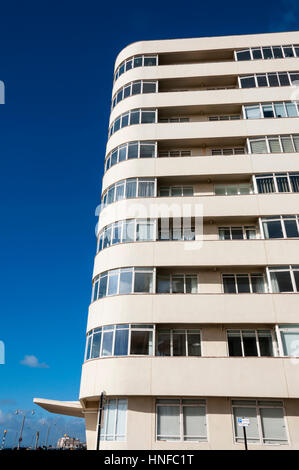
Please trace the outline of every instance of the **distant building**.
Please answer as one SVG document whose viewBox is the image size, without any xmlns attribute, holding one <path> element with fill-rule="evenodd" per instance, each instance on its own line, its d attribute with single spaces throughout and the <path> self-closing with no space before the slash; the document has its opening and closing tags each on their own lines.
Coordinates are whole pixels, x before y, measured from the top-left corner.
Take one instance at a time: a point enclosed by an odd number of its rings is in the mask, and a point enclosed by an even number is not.
<svg viewBox="0 0 299 470">
<path fill-rule="evenodd" d="M 70 450 L 75 449 L 83 449 L 86 447 L 84 443 L 83 443 L 78 439 L 66 436 L 67 437 L 62 437 L 58 440 L 57 444 L 57 448 L 60 449 Z"/>
</svg>

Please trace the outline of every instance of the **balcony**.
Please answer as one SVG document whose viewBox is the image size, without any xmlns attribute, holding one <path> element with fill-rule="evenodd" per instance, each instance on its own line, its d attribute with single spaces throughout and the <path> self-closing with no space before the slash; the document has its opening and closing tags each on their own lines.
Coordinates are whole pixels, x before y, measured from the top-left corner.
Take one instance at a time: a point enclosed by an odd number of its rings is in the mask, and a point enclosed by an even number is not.
<svg viewBox="0 0 299 470">
<path fill-rule="evenodd" d="M 268 293 L 260 294 L 225 294 L 216 293 L 182 294 L 142 294 L 120 295 L 109 297 L 93 302 L 89 308 L 87 331 L 105 324 L 136 323 L 164 324 L 169 323 L 184 324 L 188 323 L 197 324 L 278 324 L 298 324 L 298 295 L 294 293 L 272 294 Z"/>
<path fill-rule="evenodd" d="M 196 268 L 223 266 L 228 267 L 238 266 L 239 269 L 250 265 L 255 267 L 269 265 L 299 264 L 299 245 L 297 239 L 273 240 L 251 239 L 253 240 L 216 240 L 172 241 L 136 242 L 120 244 L 107 248 L 98 253 L 95 259 L 94 270 L 94 276 L 109 269 L 132 266 L 141 266 L 172 267 L 179 271 L 186 266 Z"/>
<path fill-rule="evenodd" d="M 121 358 L 112 358 L 96 359 L 83 364 L 81 385 L 80 398 L 97 397 L 100 390 L 105 390 L 107 395 L 126 396 L 134 395 L 145 396 L 194 396 L 264 398 L 299 398 L 299 376 L 297 372 L 298 363 L 295 358 L 273 358 L 201 357 L 197 358 L 167 357 L 123 357 Z"/>
</svg>

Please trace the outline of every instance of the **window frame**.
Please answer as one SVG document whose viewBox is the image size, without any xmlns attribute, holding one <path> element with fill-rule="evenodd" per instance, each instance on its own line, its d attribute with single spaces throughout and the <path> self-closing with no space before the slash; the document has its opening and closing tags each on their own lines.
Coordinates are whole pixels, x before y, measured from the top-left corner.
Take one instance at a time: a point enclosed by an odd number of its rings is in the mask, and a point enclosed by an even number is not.
<svg viewBox="0 0 299 470">
<path fill-rule="evenodd" d="M 163 397 L 161 398 L 157 397 L 155 401 L 155 415 L 156 419 L 155 432 L 155 441 L 158 442 L 208 442 L 209 435 L 208 428 L 208 416 L 207 403 L 205 399 L 179 398 L 172 397 L 168 398 Z M 179 424 L 180 434 L 179 439 L 158 439 L 158 407 L 162 407 L 164 406 L 171 406 L 175 407 L 179 406 L 180 411 L 179 416 Z M 188 439 L 185 439 L 184 428 L 184 417 L 183 408 L 185 407 L 203 407 L 205 410 L 205 421 L 206 435 L 196 440 L 188 441 Z M 198 403 L 185 403 L 189 400 L 192 401 L 197 399 Z M 163 403 L 158 403 L 159 400 L 163 400 Z M 177 403 L 172 402 L 176 399 Z M 166 403 L 168 399 L 169 403 Z"/>
<path fill-rule="evenodd" d="M 199 292 L 199 278 L 198 273 L 188 273 L 190 272 L 184 273 L 176 272 L 174 273 L 162 273 L 156 274 L 156 294 L 161 295 L 184 295 L 186 294 L 191 295 L 198 294 Z M 158 288 L 158 279 L 159 275 L 164 276 L 169 276 L 170 284 L 170 290 L 169 292 L 161 293 L 157 292 Z M 184 292 L 173 292 L 173 277 L 175 277 L 176 276 L 183 276 L 184 278 Z M 186 292 L 186 279 L 189 275 L 190 276 L 196 277 L 196 292 L 192 293 L 193 292 Z"/>
<path fill-rule="evenodd" d="M 260 228 L 260 232 L 262 236 L 262 239 L 267 240 L 271 240 L 271 239 L 275 240 L 282 239 L 296 239 L 299 237 L 288 237 L 285 225 L 285 220 L 295 220 L 298 232 L 299 234 L 299 215 L 278 215 L 280 216 L 259 217 Z M 278 238 L 268 237 L 265 236 L 264 223 L 269 222 L 278 222 L 276 221 L 280 221 L 283 236 L 282 238 Z"/>
<path fill-rule="evenodd" d="M 92 303 L 107 297 L 113 297 L 119 295 L 145 295 L 152 294 L 156 293 L 156 267 L 123 267 L 125 268 L 110 269 L 112 270 L 105 271 L 95 276 L 92 281 L 92 290 L 91 303 Z M 151 273 L 153 277 L 152 280 L 152 292 L 135 292 L 134 288 L 135 282 L 135 278 L 136 272 L 142 272 L 141 269 L 142 269 L 144 273 Z M 120 275 L 124 272 L 128 272 L 131 270 L 132 274 L 132 278 L 131 291 L 125 294 L 119 293 L 120 289 Z M 118 275 L 117 286 L 117 290 L 115 294 L 108 295 L 109 283 L 110 278 L 114 275 Z M 107 282 L 105 291 L 105 295 L 99 298 L 100 288 L 100 282 L 103 277 L 107 277 Z M 97 292 L 96 297 L 95 292 Z"/>
<path fill-rule="evenodd" d="M 163 328 L 156 329 L 155 334 L 156 332 L 155 356 L 158 357 L 203 357 L 203 349 L 202 332 L 201 328 L 174 328 L 165 328 L 161 327 Z M 183 331 L 185 336 L 185 348 L 186 354 L 181 356 L 173 354 L 173 343 L 174 335 L 176 331 Z M 170 333 L 170 354 L 163 356 L 158 354 L 158 337 L 159 333 L 163 334 L 164 330 Z M 200 338 L 200 355 L 189 355 L 188 346 L 188 337 L 193 334 L 199 334 Z"/>
<path fill-rule="evenodd" d="M 92 360 L 107 358 L 130 357 L 140 357 L 138 356 L 147 357 L 155 357 L 156 345 L 156 324 L 142 324 L 130 323 L 128 324 L 118 324 L 106 325 L 102 327 L 98 327 L 91 330 L 86 334 L 86 348 L 84 358 L 84 363 Z M 152 354 L 131 354 L 131 343 L 132 331 L 152 331 Z M 116 334 L 117 331 L 121 331 L 124 330 L 128 331 L 128 339 L 127 354 L 117 355 L 115 354 Z M 112 332 L 113 335 L 112 338 L 111 355 L 102 355 L 104 333 L 105 331 Z M 94 334 L 98 333 L 101 332 L 101 339 L 99 351 L 99 355 L 95 357 L 91 357 L 91 353 L 92 351 Z M 88 348 L 88 344 L 89 338 L 91 338 L 90 351 L 89 357 L 87 357 Z"/>
<path fill-rule="evenodd" d="M 273 446 L 290 445 L 290 439 L 287 422 L 285 408 L 284 400 L 280 400 L 274 399 L 269 401 L 280 403 L 282 403 L 276 406 L 275 405 L 259 404 L 264 402 L 267 403 L 267 400 L 255 400 L 231 399 L 231 416 L 233 427 L 233 434 L 234 444 L 244 444 L 244 438 L 238 438 L 235 425 L 235 421 L 234 408 L 252 408 L 256 410 L 256 414 L 258 430 L 259 437 L 258 442 L 252 442 L 252 445 L 260 445 Z M 262 418 L 260 412 L 260 408 L 265 408 L 270 409 L 277 408 L 282 409 L 283 413 L 283 427 L 285 428 L 286 438 L 286 442 L 274 444 L 264 443 L 267 439 L 263 433 L 263 427 Z M 236 402 L 244 402 L 244 405 L 238 404 L 233 404 L 234 400 Z M 250 440 L 247 436 L 248 444 L 251 444 Z M 250 404 L 247 402 L 253 402 L 254 400 L 255 404 Z"/>
<path fill-rule="evenodd" d="M 258 228 L 256 225 L 239 225 L 233 226 L 235 225 L 231 225 L 229 226 L 218 226 L 218 236 L 220 241 L 226 241 L 245 240 L 255 240 L 260 238 Z M 243 238 L 241 239 L 236 239 L 232 238 L 232 229 L 236 229 L 237 228 L 241 228 L 242 230 Z M 230 234 L 230 238 L 229 240 L 221 239 L 220 236 L 220 232 L 221 228 L 223 230 L 229 230 Z M 256 237 L 252 239 L 246 237 L 246 230 L 250 229 L 252 230 L 255 229 Z"/>
<path fill-rule="evenodd" d="M 236 328 L 226 328 L 226 333 L 227 357 L 240 357 L 244 358 L 249 357 L 264 357 L 268 358 L 273 357 L 279 357 L 279 351 L 278 344 L 276 336 L 276 332 L 274 328 Z M 258 333 L 260 331 L 266 331 L 270 331 L 272 340 L 273 356 L 267 356 L 261 355 L 259 340 Z M 257 356 L 251 356 L 245 355 L 244 351 L 243 332 L 250 331 L 255 333 L 256 346 L 257 350 Z M 229 332 L 239 332 L 240 334 L 242 356 L 231 356 L 229 353 L 229 344 L 228 340 L 229 336 Z"/>
<path fill-rule="evenodd" d="M 119 103 L 125 99 L 135 95 L 144 94 L 158 93 L 159 84 L 159 80 L 135 80 L 133 81 L 128 83 L 124 85 L 117 90 L 115 92 L 112 97 L 111 104 L 111 110 L 113 110 L 116 106 Z M 150 92 L 144 92 L 144 84 L 148 84 L 149 83 L 154 84 L 155 86 L 155 91 L 148 93 Z M 140 89 L 140 93 L 134 93 L 133 95 L 133 85 L 139 83 L 140 83 L 141 87 Z M 128 88 L 131 90 L 130 91 L 129 95 L 125 96 L 124 95 L 124 90 Z M 121 94 L 122 98 L 118 100 L 117 97 L 120 92 Z"/>
<path fill-rule="evenodd" d="M 269 292 L 269 288 L 266 281 L 267 278 L 266 278 L 264 273 L 254 272 L 248 272 L 246 273 L 221 273 L 222 281 L 222 293 L 225 294 L 231 295 L 250 294 L 264 294 Z M 246 276 L 244 275 L 248 276 L 250 292 L 238 292 L 238 289 L 237 276 Z M 262 277 L 264 282 L 264 292 L 255 292 L 253 291 L 252 282 L 252 277 L 255 277 Z M 225 292 L 224 289 L 224 278 L 227 277 L 231 277 L 234 276 L 235 290 L 235 292 Z"/>
<path fill-rule="evenodd" d="M 126 397 L 111 397 L 107 398 L 104 404 L 103 417 L 103 429 L 101 433 L 101 441 L 110 442 L 126 442 L 127 440 L 127 426 L 128 418 L 127 420 L 128 406 L 128 398 Z M 117 428 L 118 409 L 120 400 L 126 400 L 126 407 L 125 428 L 125 432 L 124 439 L 117 439 L 118 436 L 116 432 Z M 105 407 L 107 410 L 107 404 L 108 406 L 108 410 L 107 414 L 108 416 L 109 408 L 109 404 L 111 400 L 116 400 L 116 409 L 113 426 L 113 439 L 107 439 L 107 436 L 109 436 L 105 430 L 106 430 L 106 425 L 107 423 L 105 419 L 106 414 L 105 411 Z"/>
<path fill-rule="evenodd" d="M 121 62 L 117 68 L 114 73 L 114 83 L 116 82 L 119 77 L 129 70 L 130 70 L 137 67 L 134 66 L 134 59 L 137 58 L 141 58 L 142 62 L 141 67 L 148 66 L 158 66 L 159 64 L 159 55 L 157 54 L 138 54 L 128 58 L 122 62 Z M 145 58 L 151 58 L 151 59 L 155 58 L 157 64 L 153 65 L 145 65 Z M 127 71 L 126 67 L 128 62 L 131 62 L 131 66 Z M 119 75 L 119 71 L 123 66 L 124 71 L 120 74 Z"/>
<path fill-rule="evenodd" d="M 299 265 L 282 265 L 280 266 L 267 266 L 266 269 L 266 276 L 267 276 L 269 292 L 273 294 L 295 294 L 299 293 L 299 285 L 297 290 L 295 275 L 294 277 L 294 271 L 299 271 Z M 290 278 L 293 290 L 292 291 L 276 292 L 274 291 L 271 280 L 271 272 L 289 272 L 290 274 Z"/>
</svg>

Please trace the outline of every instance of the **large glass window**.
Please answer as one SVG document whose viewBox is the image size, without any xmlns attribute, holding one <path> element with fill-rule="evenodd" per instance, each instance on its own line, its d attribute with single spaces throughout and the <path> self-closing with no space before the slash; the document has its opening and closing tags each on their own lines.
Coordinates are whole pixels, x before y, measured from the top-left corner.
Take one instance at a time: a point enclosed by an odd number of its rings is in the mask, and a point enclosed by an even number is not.
<svg viewBox="0 0 299 470">
<path fill-rule="evenodd" d="M 274 193 L 295 192 L 299 192 L 299 174 L 293 173 L 280 173 L 282 174 L 276 173 L 277 174 L 272 174 L 256 175 L 255 178 L 258 193 Z"/>
<path fill-rule="evenodd" d="M 158 230 L 158 240 L 181 240 L 190 241 L 195 240 L 195 220 L 193 217 L 191 220 L 188 218 L 175 218 L 171 219 L 159 219 Z"/>
<path fill-rule="evenodd" d="M 174 197 L 189 196 L 193 196 L 193 186 L 161 186 L 159 189 L 159 193 L 160 197 L 166 197 L 170 196 Z"/>
<path fill-rule="evenodd" d="M 105 165 L 105 172 L 110 168 L 116 164 L 126 160 L 134 159 L 139 158 L 155 158 L 156 156 L 157 143 L 150 141 L 134 141 L 122 145 L 117 147 L 111 152 L 107 155 Z"/>
<path fill-rule="evenodd" d="M 138 324 L 120 324 L 118 325 L 110 325 L 101 327 L 90 331 L 87 336 L 87 345 L 86 349 L 85 360 L 93 359 L 103 357 L 138 355 L 153 355 L 154 347 L 154 325 Z"/>
<path fill-rule="evenodd" d="M 130 219 L 116 222 L 106 227 L 99 233 L 98 240 L 98 252 L 105 248 L 116 244 L 128 242 L 149 241 L 154 241 L 156 238 L 156 221 L 147 219 Z"/>
<path fill-rule="evenodd" d="M 274 356 L 274 346 L 273 348 L 274 341 L 273 332 L 270 330 L 227 330 L 229 356 Z"/>
<path fill-rule="evenodd" d="M 101 431 L 101 440 L 106 441 L 125 441 L 126 437 L 126 421 L 128 401 L 127 399 L 119 398 L 112 399 L 107 399 L 104 406 L 104 416 L 103 427 Z"/>
<path fill-rule="evenodd" d="M 223 287 L 224 293 L 265 293 L 265 284 L 264 275 L 261 273 L 251 273 L 249 274 L 222 274 L 223 280 Z"/>
<path fill-rule="evenodd" d="M 200 330 L 190 329 L 165 329 L 161 328 L 157 333 L 156 350 L 156 356 L 201 356 L 201 341 Z"/>
<path fill-rule="evenodd" d="M 270 217 L 262 218 L 261 221 L 263 229 L 263 234 L 265 239 L 278 238 L 299 238 L 299 219 L 297 215 L 292 216 L 284 216 Z"/>
<path fill-rule="evenodd" d="M 237 227 L 233 226 L 229 226 L 227 227 L 220 227 L 218 228 L 219 238 L 221 240 L 226 240 L 247 239 L 255 239 L 257 238 L 257 234 L 256 227 L 254 226 L 241 226 Z"/>
<path fill-rule="evenodd" d="M 268 270 L 271 282 L 272 292 L 276 293 L 291 292 L 299 292 L 299 267 L 297 264 L 292 266 L 279 266 L 269 267 Z"/>
<path fill-rule="evenodd" d="M 132 68 L 144 66 L 145 67 L 150 66 L 154 66 L 158 65 L 158 56 L 156 55 L 143 55 L 139 56 L 134 56 L 121 63 L 115 72 L 114 77 L 115 82 L 121 75 Z"/>
<path fill-rule="evenodd" d="M 287 46 L 272 46 L 251 48 L 239 51 L 235 51 L 235 61 L 243 61 L 265 59 L 263 60 L 272 59 L 278 59 L 294 57 L 299 57 L 299 50 L 298 45 L 291 45 Z"/>
<path fill-rule="evenodd" d="M 123 180 L 113 185 L 104 192 L 102 196 L 102 210 L 106 206 L 122 199 L 129 199 L 139 197 L 155 197 L 156 191 L 156 180 L 153 178 L 128 178 L 130 179 Z"/>
<path fill-rule="evenodd" d="M 291 135 L 279 136 L 274 136 L 254 138 L 248 138 L 248 148 L 250 153 L 262 154 L 265 153 L 291 153 L 299 151 L 299 137 L 296 133 Z"/>
<path fill-rule="evenodd" d="M 196 399 L 157 399 L 156 403 L 157 421 L 157 435 L 156 437 L 158 441 L 207 441 L 206 410 L 205 401 Z"/>
<path fill-rule="evenodd" d="M 238 418 L 249 418 L 250 423 L 246 430 L 248 443 L 258 443 L 267 445 L 282 445 L 288 443 L 285 420 L 284 415 L 283 404 L 281 401 L 261 400 L 232 400 L 232 406 L 234 422 L 234 430 L 236 442 L 244 442 L 243 429 L 238 424 Z"/>
<path fill-rule="evenodd" d="M 111 125 L 109 129 L 109 134 L 108 132 L 109 137 L 122 128 L 129 125 L 133 125 L 143 123 L 156 123 L 157 110 L 148 110 L 138 109 L 136 110 L 130 110 L 129 112 L 125 113 L 117 118 Z"/>
<path fill-rule="evenodd" d="M 109 271 L 95 277 L 93 283 L 93 288 L 92 301 L 108 296 L 121 294 L 142 293 L 153 293 L 153 286 L 154 268 L 122 268 Z"/>
<path fill-rule="evenodd" d="M 160 272 L 157 276 L 157 293 L 183 293 L 181 294 L 190 293 L 198 293 L 198 283 L 197 274 L 160 274 Z"/>
<path fill-rule="evenodd" d="M 247 119 L 270 118 L 293 117 L 298 117 L 298 103 L 290 102 L 282 102 L 280 103 L 256 104 L 257 105 L 244 106 L 244 117 Z"/>
<path fill-rule="evenodd" d="M 279 325 L 279 332 L 283 351 L 282 351 L 284 356 L 292 356 L 299 357 L 299 325 Z"/>
<path fill-rule="evenodd" d="M 240 76 L 239 79 L 240 88 L 268 87 L 287 86 L 299 79 L 299 72 L 283 72 L 279 73 L 273 72 L 275 73 L 268 73 L 246 76 Z"/>
<path fill-rule="evenodd" d="M 234 195 L 247 194 L 251 194 L 252 192 L 252 187 L 250 183 L 240 183 L 238 184 L 216 184 L 214 188 L 215 188 L 215 195 Z"/>
</svg>

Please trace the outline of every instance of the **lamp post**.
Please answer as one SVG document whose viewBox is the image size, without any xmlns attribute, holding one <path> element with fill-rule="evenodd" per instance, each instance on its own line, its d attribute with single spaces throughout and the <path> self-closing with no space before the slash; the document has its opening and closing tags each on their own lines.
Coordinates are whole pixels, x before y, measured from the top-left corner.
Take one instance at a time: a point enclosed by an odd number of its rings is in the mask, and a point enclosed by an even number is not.
<svg viewBox="0 0 299 470">
<path fill-rule="evenodd" d="M 48 447 L 48 439 L 51 426 L 51 424 L 48 425 L 48 426 L 46 438 L 45 445 L 46 450 Z M 53 426 L 56 426 L 56 423 L 54 423 Z"/>
<path fill-rule="evenodd" d="M 18 415 L 18 414 L 23 415 L 23 417 L 20 430 L 20 434 L 19 436 L 17 450 L 20 450 L 20 446 L 23 439 L 22 435 L 23 433 L 24 426 L 26 415 L 29 412 L 25 410 L 16 410 L 15 414 Z M 32 410 L 31 413 L 32 415 L 36 413 Z"/>
<path fill-rule="evenodd" d="M 6 436 L 7 434 L 7 430 L 4 430 L 3 435 L 1 446 L 0 450 L 3 450 L 5 443 Z"/>
<path fill-rule="evenodd" d="M 98 420 L 97 429 L 97 433 L 96 450 L 99 450 L 100 446 L 101 424 L 102 426 L 102 414 L 104 406 L 105 401 L 106 393 L 104 390 L 103 392 L 101 392 L 99 405 Z"/>
</svg>

